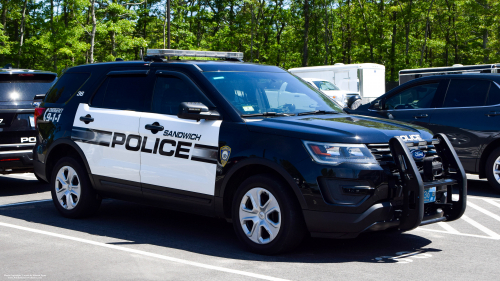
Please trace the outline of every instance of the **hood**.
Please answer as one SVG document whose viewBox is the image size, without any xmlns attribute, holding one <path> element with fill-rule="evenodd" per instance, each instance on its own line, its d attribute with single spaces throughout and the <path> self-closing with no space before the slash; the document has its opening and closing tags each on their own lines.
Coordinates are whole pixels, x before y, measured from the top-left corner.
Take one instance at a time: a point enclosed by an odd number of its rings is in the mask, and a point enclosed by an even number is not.
<svg viewBox="0 0 500 281">
<path fill-rule="evenodd" d="M 396 136 L 407 135 L 420 135 L 421 138 L 427 140 L 432 139 L 432 133 L 425 128 L 397 121 L 361 116 L 344 114 L 330 114 L 326 115 L 314 115 L 264 118 L 255 118 L 247 119 L 247 126 L 250 131 L 262 133 L 279 135 L 298 138 L 306 140 L 317 141 L 343 143 L 386 143 L 392 138 Z"/>
</svg>

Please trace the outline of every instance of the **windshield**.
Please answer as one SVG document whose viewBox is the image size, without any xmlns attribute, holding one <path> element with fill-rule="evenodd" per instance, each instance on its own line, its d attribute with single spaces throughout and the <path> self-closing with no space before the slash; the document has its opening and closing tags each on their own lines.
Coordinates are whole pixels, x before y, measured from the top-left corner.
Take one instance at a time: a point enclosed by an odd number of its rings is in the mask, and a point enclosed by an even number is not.
<svg viewBox="0 0 500 281">
<path fill-rule="evenodd" d="M 342 109 L 333 101 L 325 95 L 314 89 L 298 78 L 288 73 L 250 72 L 204 72 L 204 74 L 209 80 L 230 103 L 243 115 L 252 114 L 261 114 L 270 112 L 288 114 L 296 114 L 313 111 L 342 112 Z"/>
<path fill-rule="evenodd" d="M 56 77 L 55 75 L 37 74 L 24 74 L 16 75 L 2 74 L 0 77 L 0 102 L 31 101 L 32 101 L 35 95 L 40 94 L 45 94 L 53 84 Z"/>
<path fill-rule="evenodd" d="M 327 81 L 313 81 L 314 84 L 321 90 L 341 90 L 338 87 L 331 83 Z"/>
</svg>

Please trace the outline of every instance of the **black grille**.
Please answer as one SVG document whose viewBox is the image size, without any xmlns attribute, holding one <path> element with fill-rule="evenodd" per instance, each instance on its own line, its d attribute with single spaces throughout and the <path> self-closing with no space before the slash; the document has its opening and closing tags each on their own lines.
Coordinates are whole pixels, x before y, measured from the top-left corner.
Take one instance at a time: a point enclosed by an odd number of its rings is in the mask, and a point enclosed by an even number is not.
<svg viewBox="0 0 500 281">
<path fill-rule="evenodd" d="M 368 149 L 369 149 L 381 166 L 394 164 L 393 158 L 391 153 L 390 148 L 388 143 L 381 143 L 377 144 L 367 144 Z M 407 142 L 406 143 L 410 151 L 415 150 L 420 150 L 424 152 L 426 157 L 438 156 L 435 150 L 434 144 L 438 144 L 440 142 L 435 139 L 429 141 Z M 421 163 L 423 166 L 423 158 L 422 161 L 416 160 L 417 165 L 421 168 Z"/>
</svg>

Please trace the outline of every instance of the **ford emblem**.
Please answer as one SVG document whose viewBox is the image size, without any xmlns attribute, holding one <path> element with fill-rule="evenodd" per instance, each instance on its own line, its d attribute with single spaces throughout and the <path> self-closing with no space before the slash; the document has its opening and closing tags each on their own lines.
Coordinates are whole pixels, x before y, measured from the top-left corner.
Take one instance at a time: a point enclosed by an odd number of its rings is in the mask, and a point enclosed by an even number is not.
<svg viewBox="0 0 500 281">
<path fill-rule="evenodd" d="M 420 160 L 424 158 L 425 156 L 425 152 L 421 150 L 413 150 L 412 153 L 413 158 L 416 160 Z"/>
</svg>

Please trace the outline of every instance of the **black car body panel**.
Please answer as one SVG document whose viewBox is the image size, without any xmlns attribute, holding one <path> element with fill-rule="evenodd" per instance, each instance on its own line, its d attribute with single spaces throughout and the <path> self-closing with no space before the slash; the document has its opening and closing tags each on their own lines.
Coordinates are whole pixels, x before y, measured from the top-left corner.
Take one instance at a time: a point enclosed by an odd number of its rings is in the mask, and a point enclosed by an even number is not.
<svg viewBox="0 0 500 281">
<path fill-rule="evenodd" d="M 36 141 L 36 133 L 34 123 L 34 108 L 39 101 L 33 101 L 35 95 L 45 94 L 53 84 L 57 76 L 53 73 L 41 71 L 20 69 L 2 69 L 0 72 L 0 174 L 29 172 L 33 170 L 32 157 L 32 150 Z"/>
<path fill-rule="evenodd" d="M 229 62 L 184 61 L 150 62 L 141 62 L 116 62 L 79 66 L 68 69 L 58 82 L 63 83 L 74 73 L 88 73 L 88 79 L 78 83 L 64 101 L 55 103 L 43 102 L 40 107 L 58 114 L 55 120 L 38 119 L 39 138 L 35 150 L 35 172 L 41 178 L 50 180 L 55 163 L 60 157 L 70 155 L 82 159 L 94 187 L 101 195 L 151 204 L 231 220 L 231 200 L 236 189 L 244 179 L 256 174 L 272 174 L 281 179 L 292 189 L 303 212 L 309 231 L 316 236 L 333 237 L 354 237 L 364 231 L 379 230 L 398 226 L 401 203 L 397 194 L 401 188 L 389 150 L 389 140 L 402 136 L 407 138 L 407 145 L 434 153 L 434 144 L 439 143 L 427 128 L 397 121 L 351 115 L 340 112 L 333 114 L 316 114 L 297 116 L 268 116 L 242 117 L 231 104 L 202 73 L 208 71 L 239 71 L 287 73 L 279 67 Z M 80 149 L 83 138 L 75 138 L 75 130 L 81 130 L 85 126 L 99 122 L 97 113 L 86 118 L 75 113 L 83 107 L 91 108 L 110 72 L 126 70 L 147 70 L 142 77 L 146 83 L 144 89 L 153 91 L 158 77 L 169 77 L 174 75 L 179 79 L 189 79 L 213 105 L 206 105 L 211 110 L 217 110 L 222 119 L 218 133 L 218 143 L 216 159 L 216 171 L 212 195 L 164 186 L 121 179 L 110 174 L 102 175 L 91 169 L 97 160 L 86 159 L 89 150 Z M 381 164 L 363 164 L 343 163 L 336 166 L 314 162 L 305 147 L 304 140 L 320 142 L 377 145 L 384 144 L 384 148 L 370 148 Z M 100 129 L 93 132 L 96 138 L 84 140 L 95 150 L 114 147 L 118 133 Z M 417 209 L 421 214 L 437 216 L 440 220 L 446 219 L 447 208 L 427 203 L 425 210 Z M 445 185 L 438 193 L 437 202 L 451 201 Z M 227 162 L 222 161 L 221 155 L 223 147 L 230 147 L 231 154 Z M 140 153 L 146 153 L 149 148 L 143 144 Z M 163 136 L 158 134 L 150 137 L 160 140 Z M 136 113 L 123 110 L 124 115 Z M 422 179 L 418 188 L 424 189 Z M 443 178 L 452 177 L 446 173 Z"/>
</svg>

